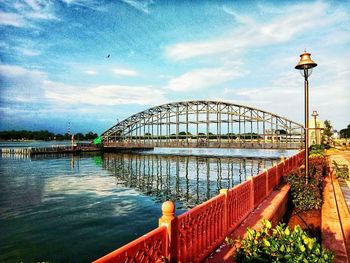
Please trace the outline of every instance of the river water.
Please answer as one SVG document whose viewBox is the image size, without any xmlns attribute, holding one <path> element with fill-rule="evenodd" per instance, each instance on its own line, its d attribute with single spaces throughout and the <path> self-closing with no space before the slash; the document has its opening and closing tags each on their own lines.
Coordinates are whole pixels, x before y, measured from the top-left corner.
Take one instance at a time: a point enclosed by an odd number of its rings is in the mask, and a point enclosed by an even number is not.
<svg viewBox="0 0 350 263">
<path fill-rule="evenodd" d="M 265 150 L 201 149 L 156 149 L 152 151 L 129 153 L 116 153 L 69 155 L 39 155 L 35 156 L 1 155 L 0 162 L 0 262 L 36 262 L 40 261 L 61 262 L 88 262 L 98 258 L 157 227 L 158 219 L 161 215 L 161 203 L 166 200 L 173 200 L 176 204 L 176 215 L 180 214 L 192 207 L 216 195 L 221 188 L 229 188 L 243 181 L 276 163 L 281 156 L 291 156 L 296 151 Z M 33 142 L 7 143 L 1 142 L 0 147 L 31 147 L 55 145 L 59 143 L 45 142 Z"/>
</svg>

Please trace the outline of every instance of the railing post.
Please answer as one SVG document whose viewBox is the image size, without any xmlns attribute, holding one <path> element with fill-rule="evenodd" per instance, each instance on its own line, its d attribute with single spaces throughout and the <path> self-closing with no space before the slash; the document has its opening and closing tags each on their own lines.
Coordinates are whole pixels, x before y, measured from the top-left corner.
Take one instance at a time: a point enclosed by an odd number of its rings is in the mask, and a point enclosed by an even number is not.
<svg viewBox="0 0 350 263">
<path fill-rule="evenodd" d="M 247 178 L 247 181 L 250 181 L 250 211 L 253 211 L 254 209 L 254 184 L 253 177 L 251 176 Z"/>
<path fill-rule="evenodd" d="M 265 168 L 264 171 L 265 175 L 266 173 L 266 177 L 265 184 L 266 184 L 265 189 L 265 198 L 269 193 L 269 183 L 270 185 L 269 178 L 269 170 Z"/>
<path fill-rule="evenodd" d="M 228 200 L 227 196 L 228 192 L 228 189 L 220 189 L 220 194 L 224 194 L 225 195 L 224 208 L 224 222 L 223 227 L 225 234 L 228 230 Z"/>
<path fill-rule="evenodd" d="M 278 169 L 277 172 L 277 173 L 276 172 L 277 176 L 278 180 L 278 184 L 282 183 L 281 182 L 281 179 L 284 178 L 285 168 L 285 161 L 286 159 L 283 155 L 281 158 L 281 162 L 279 162 L 283 164 L 282 165 L 283 169 L 281 169 L 281 174 L 277 174 L 278 173 Z"/>
<path fill-rule="evenodd" d="M 171 201 L 167 201 L 162 204 L 162 216 L 159 220 L 159 227 L 162 226 L 167 226 L 168 242 L 166 251 L 168 261 L 170 262 L 175 258 L 177 253 L 175 243 L 176 245 L 175 237 L 175 233 L 176 229 L 175 224 L 175 215 L 174 217 L 175 210 L 175 206 L 173 202 Z"/>
</svg>

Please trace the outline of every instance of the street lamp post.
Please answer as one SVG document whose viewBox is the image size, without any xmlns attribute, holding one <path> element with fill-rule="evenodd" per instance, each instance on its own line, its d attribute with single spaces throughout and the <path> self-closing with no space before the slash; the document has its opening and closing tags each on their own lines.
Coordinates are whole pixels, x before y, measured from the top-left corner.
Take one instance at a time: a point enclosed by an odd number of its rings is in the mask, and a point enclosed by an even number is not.
<svg viewBox="0 0 350 263">
<path fill-rule="evenodd" d="M 305 145 L 305 170 L 306 184 L 308 184 L 309 170 L 309 140 L 309 115 L 308 117 L 309 112 L 308 95 L 309 97 L 308 90 L 308 77 L 311 76 L 312 70 L 313 68 L 317 66 L 317 64 L 310 58 L 311 54 L 306 52 L 306 49 L 300 56 L 300 60 L 296 66 L 295 65 L 295 69 L 298 69 L 304 78 L 305 94 L 305 125 L 304 129 L 305 137 L 304 135 Z"/>
<path fill-rule="evenodd" d="M 314 123 L 315 127 L 314 125 L 315 139 L 316 145 L 318 145 L 318 141 L 317 128 L 317 123 L 316 119 L 317 120 L 318 113 L 315 109 L 312 114 L 312 115 L 314 118 Z"/>
</svg>

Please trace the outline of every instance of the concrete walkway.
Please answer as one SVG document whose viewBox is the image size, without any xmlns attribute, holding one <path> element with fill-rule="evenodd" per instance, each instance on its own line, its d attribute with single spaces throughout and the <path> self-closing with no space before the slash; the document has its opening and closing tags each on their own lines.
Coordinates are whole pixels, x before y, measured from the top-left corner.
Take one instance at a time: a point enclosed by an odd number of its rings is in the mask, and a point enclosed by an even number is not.
<svg viewBox="0 0 350 263">
<path fill-rule="evenodd" d="M 350 262 L 350 216 L 348 204 L 349 180 L 338 180 L 335 176 L 333 169 L 330 175 L 326 179 L 323 194 L 322 219 L 321 229 L 322 233 L 322 246 L 335 252 L 334 262 Z M 332 162 L 334 159 L 337 163 L 350 165 L 350 151 L 345 151 L 334 150 L 326 152 Z"/>
<path fill-rule="evenodd" d="M 339 164 L 342 165 L 346 165 L 350 168 L 350 150 L 336 150 L 331 152 L 330 159 L 335 161 Z M 338 181 L 344 198 L 348 208 L 348 209 L 350 213 L 350 180 L 348 179 L 344 179 L 340 178 L 336 180 Z"/>
</svg>

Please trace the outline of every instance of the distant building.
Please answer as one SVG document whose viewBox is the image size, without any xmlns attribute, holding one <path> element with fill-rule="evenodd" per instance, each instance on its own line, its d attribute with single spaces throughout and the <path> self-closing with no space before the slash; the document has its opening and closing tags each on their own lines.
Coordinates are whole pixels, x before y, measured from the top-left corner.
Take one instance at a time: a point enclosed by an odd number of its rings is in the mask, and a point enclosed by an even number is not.
<svg viewBox="0 0 350 263">
<path fill-rule="evenodd" d="M 332 139 L 340 139 L 340 133 L 336 130 L 331 131 L 333 132 Z"/>
<path fill-rule="evenodd" d="M 324 130 L 324 122 L 320 120 L 316 117 L 316 118 L 313 117 L 309 119 L 309 145 L 320 144 L 322 143 L 322 139 Z"/>
</svg>

